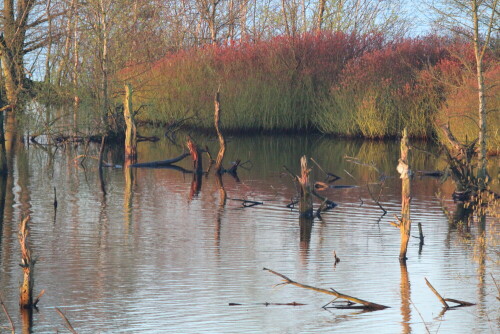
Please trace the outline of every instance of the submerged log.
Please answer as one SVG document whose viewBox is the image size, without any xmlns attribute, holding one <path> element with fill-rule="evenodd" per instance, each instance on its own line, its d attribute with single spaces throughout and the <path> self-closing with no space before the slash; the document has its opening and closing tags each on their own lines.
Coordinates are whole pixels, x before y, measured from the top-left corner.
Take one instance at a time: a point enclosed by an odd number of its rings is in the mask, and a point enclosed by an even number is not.
<svg viewBox="0 0 500 334">
<path fill-rule="evenodd" d="M 348 308 L 360 308 L 368 310 L 381 310 L 389 307 L 383 305 L 374 303 L 354 297 L 347 295 L 341 293 L 333 289 L 328 290 L 311 286 L 296 282 L 292 280 L 286 276 L 267 268 L 262 269 L 268 271 L 271 273 L 280 277 L 284 279 L 284 285 L 289 284 L 299 287 L 335 296 L 337 298 L 344 299 L 349 301 L 353 303 L 361 304 L 363 306 L 353 306 Z"/>
</svg>

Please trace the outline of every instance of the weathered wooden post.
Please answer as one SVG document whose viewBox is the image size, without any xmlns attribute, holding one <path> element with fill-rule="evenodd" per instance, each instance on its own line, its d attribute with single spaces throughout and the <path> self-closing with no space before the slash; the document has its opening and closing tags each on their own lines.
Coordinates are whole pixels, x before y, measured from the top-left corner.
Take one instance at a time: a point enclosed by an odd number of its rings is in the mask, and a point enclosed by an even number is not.
<svg viewBox="0 0 500 334">
<path fill-rule="evenodd" d="M 225 153 L 226 146 L 225 144 L 225 140 L 220 129 L 220 119 L 221 115 L 220 100 L 220 95 L 219 91 L 216 92 L 214 103 L 215 107 L 214 118 L 214 123 L 216 131 L 218 136 L 220 148 L 217 157 L 215 167 L 215 174 L 222 174 L 222 163 Z"/>
<path fill-rule="evenodd" d="M 126 123 L 125 140 L 125 160 L 134 160 L 137 156 L 137 132 L 134 117 L 132 105 L 132 96 L 133 90 L 131 84 L 125 84 L 124 117 Z"/>
<path fill-rule="evenodd" d="M 29 236 L 29 229 L 28 224 L 31 217 L 27 216 L 22 221 L 20 225 L 19 234 L 19 239 L 21 250 L 22 257 L 20 266 L 22 267 L 23 271 L 23 282 L 20 288 L 20 299 L 19 303 L 21 308 L 31 308 L 34 306 L 33 299 L 34 273 L 34 268 L 36 261 L 32 256 L 28 238 Z"/>
<path fill-rule="evenodd" d="M 409 157 L 409 147 L 406 127 L 403 131 L 403 136 L 401 140 L 401 154 L 397 168 L 399 174 L 402 181 L 402 189 L 401 220 L 399 224 L 401 239 L 400 253 L 399 257 L 400 261 L 406 261 L 407 257 L 406 258 L 408 244 L 410 237 L 411 224 L 410 215 L 411 188 L 410 181 L 411 175 Z"/>
<path fill-rule="evenodd" d="M 300 185 L 300 196 L 299 209 L 301 217 L 306 217 L 313 218 L 313 208 L 312 187 L 309 180 L 309 176 L 311 169 L 308 168 L 306 155 L 302 156 L 300 161 L 301 167 L 301 176 L 296 178 Z"/>
</svg>

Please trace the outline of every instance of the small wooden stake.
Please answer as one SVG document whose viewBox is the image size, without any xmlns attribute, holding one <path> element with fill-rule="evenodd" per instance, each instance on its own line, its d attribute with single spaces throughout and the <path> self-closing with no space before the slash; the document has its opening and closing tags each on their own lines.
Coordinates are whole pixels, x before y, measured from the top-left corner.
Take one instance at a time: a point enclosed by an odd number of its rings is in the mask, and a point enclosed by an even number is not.
<svg viewBox="0 0 500 334">
<path fill-rule="evenodd" d="M 125 84 L 124 116 L 126 124 L 125 139 L 125 156 L 126 160 L 131 159 L 135 159 L 137 156 L 137 133 L 132 106 L 132 87 L 130 84 Z"/>
</svg>

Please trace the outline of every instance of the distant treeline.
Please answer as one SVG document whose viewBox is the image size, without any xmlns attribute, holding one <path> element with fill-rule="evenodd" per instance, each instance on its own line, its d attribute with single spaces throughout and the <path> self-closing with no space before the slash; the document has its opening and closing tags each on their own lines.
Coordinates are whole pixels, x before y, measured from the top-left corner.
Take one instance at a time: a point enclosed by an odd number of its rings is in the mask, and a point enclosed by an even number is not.
<svg viewBox="0 0 500 334">
<path fill-rule="evenodd" d="M 327 134 L 353 137 L 384 138 L 398 135 L 405 126 L 412 137 L 429 138 L 436 134 L 436 124 L 449 123 L 458 136 L 474 139 L 477 134 L 477 93 L 473 51 L 469 41 L 432 36 L 388 40 L 381 34 L 369 34 L 361 35 L 321 31 L 290 37 L 275 37 L 264 41 L 240 42 L 229 45 L 212 45 L 171 53 L 153 64 L 128 67 L 119 74 L 121 80 L 134 82 L 136 103 L 148 105 L 137 115 L 141 121 L 167 123 L 184 119 L 188 125 L 203 128 L 213 128 L 213 98 L 217 89 L 221 91 L 223 113 L 222 124 L 227 131 L 320 131 Z M 485 77 L 490 87 L 488 108 L 492 110 L 500 106 L 500 87 L 492 83 L 500 78 L 500 68 L 497 55 L 491 54 L 486 57 Z M 491 112 L 489 116 L 490 139 L 500 142 L 498 132 L 500 121 L 499 113 Z"/>
</svg>

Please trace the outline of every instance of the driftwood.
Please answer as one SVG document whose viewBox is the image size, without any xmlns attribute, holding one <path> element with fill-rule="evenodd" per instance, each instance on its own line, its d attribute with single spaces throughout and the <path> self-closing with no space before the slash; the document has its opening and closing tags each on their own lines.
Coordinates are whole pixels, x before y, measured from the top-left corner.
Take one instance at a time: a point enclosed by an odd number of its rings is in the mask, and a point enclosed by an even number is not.
<svg viewBox="0 0 500 334">
<path fill-rule="evenodd" d="M 430 289 L 433 292 L 443 305 L 445 309 L 449 309 L 451 308 L 448 304 L 447 302 L 450 302 L 458 304 L 458 305 L 452 307 L 456 307 L 471 306 L 476 305 L 476 304 L 464 301 L 454 299 L 450 298 L 443 298 L 431 284 L 427 279 L 428 278 L 424 278 L 427 285 Z"/>
<path fill-rule="evenodd" d="M 333 289 L 328 290 L 311 286 L 296 282 L 292 280 L 286 276 L 267 268 L 263 268 L 263 270 L 269 271 L 269 272 L 282 278 L 284 281 L 283 285 L 290 284 L 299 287 L 335 296 L 336 298 L 334 301 L 338 298 L 347 300 L 353 304 L 341 308 L 357 309 L 374 310 L 381 310 L 389 307 L 363 300 L 358 298 L 343 294 Z M 327 305 L 331 304 L 333 301 L 327 304 Z M 354 304 L 362 304 L 360 305 L 355 305 Z"/>
</svg>

